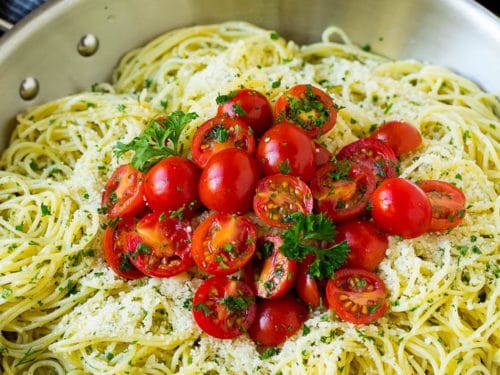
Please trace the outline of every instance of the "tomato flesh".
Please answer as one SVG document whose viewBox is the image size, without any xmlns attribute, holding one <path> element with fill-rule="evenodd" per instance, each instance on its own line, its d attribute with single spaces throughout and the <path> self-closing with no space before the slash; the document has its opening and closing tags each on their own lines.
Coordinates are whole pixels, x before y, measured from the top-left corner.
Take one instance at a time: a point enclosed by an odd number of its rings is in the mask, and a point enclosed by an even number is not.
<svg viewBox="0 0 500 375">
<path fill-rule="evenodd" d="M 311 263 L 316 259 L 312 256 L 307 256 L 303 261 L 298 264 L 297 271 L 297 275 L 294 286 L 295 290 L 300 298 L 309 306 L 314 308 L 318 308 L 324 306 L 325 302 L 323 298 L 322 291 L 319 281 L 312 277 L 308 272 Z"/>
<path fill-rule="evenodd" d="M 335 271 L 335 277 L 328 280 L 326 291 L 328 302 L 331 309 L 335 310 L 338 317 L 345 321 L 357 324 L 366 324 L 374 322 L 382 316 L 387 309 L 387 293 L 385 283 L 375 274 L 364 269 L 348 268 Z"/>
<path fill-rule="evenodd" d="M 225 276 L 214 276 L 204 281 L 197 290 L 193 299 L 193 303 L 192 310 L 194 319 L 200 328 L 205 332 L 214 337 L 222 339 L 228 339 L 236 337 L 247 331 L 250 327 L 255 319 L 256 313 L 256 306 L 255 297 L 250 287 L 242 281 L 232 280 Z"/>
</svg>

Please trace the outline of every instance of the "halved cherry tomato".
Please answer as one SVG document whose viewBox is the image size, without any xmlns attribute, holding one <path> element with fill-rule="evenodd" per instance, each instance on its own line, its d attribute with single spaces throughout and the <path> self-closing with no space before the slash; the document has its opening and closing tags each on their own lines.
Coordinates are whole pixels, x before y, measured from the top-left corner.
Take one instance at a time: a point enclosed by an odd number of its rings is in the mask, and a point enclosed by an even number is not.
<svg viewBox="0 0 500 375">
<path fill-rule="evenodd" d="M 389 146 L 375 138 L 362 138 L 343 147 L 336 156 L 338 160 L 342 160 L 347 159 L 364 165 L 372 170 L 379 182 L 387 178 L 393 178 L 398 176 L 398 160 L 393 150 Z"/>
<path fill-rule="evenodd" d="M 278 98 L 275 104 L 275 116 L 278 122 L 291 122 L 303 128 L 310 138 L 314 138 L 327 132 L 333 128 L 336 122 L 337 114 L 336 108 L 330 96 L 320 89 L 309 84 L 300 84 L 290 88 L 288 91 Z"/>
<path fill-rule="evenodd" d="M 286 123 L 280 123 L 265 132 L 258 144 L 256 154 L 256 158 L 259 164 L 260 169 L 263 175 L 270 175 L 279 173 L 296 176 L 307 182 L 312 178 L 315 170 L 315 150 L 314 145 L 310 138 L 297 126 Z"/>
<path fill-rule="evenodd" d="M 285 228 L 294 225 L 289 219 L 291 214 L 298 212 L 305 214 L 311 213 L 313 208 L 313 199 L 312 194 L 308 186 L 300 179 L 296 177 L 280 174 L 265 177 L 258 182 L 255 190 L 256 192 L 253 201 L 254 210 L 258 217 L 266 224 L 276 227 Z"/>
<path fill-rule="evenodd" d="M 162 277 L 170 277 L 176 275 L 189 269 L 194 263 L 191 256 L 191 227 L 186 221 L 182 221 L 177 218 L 170 217 L 168 213 L 158 212 L 153 212 L 143 217 L 136 225 L 135 230 L 127 234 L 127 250 L 132 263 L 141 271 L 149 276 Z"/>
<path fill-rule="evenodd" d="M 297 265 L 296 261 L 289 259 L 281 253 L 279 249 L 283 241 L 280 236 L 266 236 L 259 239 L 256 252 L 251 265 L 247 279 L 254 284 L 257 296 L 264 298 L 276 298 L 285 294 L 292 286 L 296 276 Z"/>
<path fill-rule="evenodd" d="M 307 318 L 308 312 L 307 307 L 296 299 L 290 293 L 275 299 L 267 299 L 259 300 L 257 306 L 257 315 L 255 320 L 248 332 L 253 341 L 258 345 L 264 347 L 269 347 L 276 346 L 284 342 L 288 338 L 294 335 L 301 327 L 304 322 Z"/>
<path fill-rule="evenodd" d="M 273 116 L 271 106 L 269 102 L 265 96 L 257 91 L 252 89 L 239 89 L 226 95 L 218 96 L 218 101 L 219 105 L 217 113 L 218 116 L 226 115 L 232 118 L 238 118 L 242 120 L 253 129 L 255 137 L 260 137 L 273 123 Z"/>
<path fill-rule="evenodd" d="M 319 284 L 320 282 L 307 273 L 311 264 L 315 260 L 314 256 L 307 256 L 303 261 L 298 264 L 297 271 L 297 275 L 294 286 L 295 290 L 300 298 L 309 306 L 316 308 L 324 306 L 326 301 L 323 300 L 322 292 L 321 291 L 322 289 Z"/>
<path fill-rule="evenodd" d="M 329 305 L 342 320 L 356 324 L 366 324 L 374 322 L 382 316 L 387 309 L 387 293 L 385 283 L 375 274 L 364 269 L 348 268 L 344 268 L 335 272 L 335 277 L 328 280 L 326 289 L 326 293 Z"/>
<path fill-rule="evenodd" d="M 383 124 L 374 131 L 371 136 L 389 145 L 393 150 L 396 156 L 412 151 L 417 148 L 422 144 L 422 138 L 419 131 L 412 125 L 403 121 L 390 121 Z"/>
<path fill-rule="evenodd" d="M 343 267 L 348 268 L 361 268 L 372 271 L 376 268 L 385 257 L 385 253 L 388 247 L 388 240 L 387 236 L 379 231 L 375 225 L 367 221 L 357 220 L 343 223 L 337 226 L 337 234 L 335 238 L 336 244 L 346 240 L 350 250 L 347 256 L 347 260 Z"/>
<path fill-rule="evenodd" d="M 103 211 L 111 218 L 122 217 L 126 215 L 134 215 L 144 209 L 145 205 L 144 196 L 144 189 L 143 182 L 144 178 L 143 173 L 139 171 L 129 164 L 125 164 L 119 166 L 112 174 L 106 184 L 102 197 L 101 206 Z"/>
<path fill-rule="evenodd" d="M 460 189 L 448 182 L 436 180 L 425 180 L 418 182 L 418 185 L 425 193 L 429 199 L 432 207 L 432 217 L 429 230 L 432 231 L 443 231 L 458 226 L 462 221 L 465 215 L 465 209 L 466 197 Z"/>
<path fill-rule="evenodd" d="M 211 274 L 218 275 L 226 275 L 232 273 L 245 266 L 254 254 L 256 248 L 257 232 L 255 225 L 246 217 L 233 215 L 219 212 L 212 215 L 203 221 L 196 229 L 194 233 L 191 250 L 193 259 L 199 268 Z"/>
<path fill-rule="evenodd" d="M 250 287 L 245 282 L 231 279 L 225 276 L 214 276 L 204 281 L 197 290 L 193 299 L 192 311 L 194 319 L 200 328 L 205 332 L 214 337 L 222 339 L 228 339 L 236 337 L 247 331 L 255 320 L 256 314 L 256 305 L 255 296 Z"/>
<path fill-rule="evenodd" d="M 146 174 L 145 179 L 144 192 L 145 198 L 150 208 L 155 211 L 174 211 L 182 209 L 184 214 L 188 217 L 194 214 L 195 210 L 200 204 L 198 194 L 197 184 L 201 173 L 196 164 L 185 158 L 177 156 L 171 156 L 162 160 L 153 166 Z"/>
<path fill-rule="evenodd" d="M 206 121 L 197 129 L 193 138 L 191 149 L 193 159 L 198 166 L 205 167 L 211 157 L 222 150 L 230 148 L 239 148 L 253 155 L 255 148 L 255 142 L 253 132 L 246 123 L 239 119 L 225 116 L 217 116 Z"/>
<path fill-rule="evenodd" d="M 242 150 L 235 148 L 231 148 L 218 153 L 211 158 L 207 165 L 202 171 L 198 186 L 199 196 L 201 201 L 207 208 L 224 212 L 242 214 L 250 211 L 252 205 L 252 201 L 259 175 L 257 164 L 250 154 Z"/>
<path fill-rule="evenodd" d="M 127 254 L 126 243 L 126 239 L 127 233 L 133 229 L 135 225 L 133 216 L 128 216 L 116 222 L 116 225 L 107 227 L 104 234 L 103 243 L 104 257 L 107 263 L 116 274 L 126 279 L 137 279 L 142 277 L 145 275 L 135 267 L 131 262 Z"/>
<path fill-rule="evenodd" d="M 429 199 L 426 195 L 424 191 L 411 181 L 401 178 L 392 178 L 382 182 L 372 195 L 372 216 L 377 227 L 391 235 L 396 235 L 406 238 L 412 238 L 420 236 L 429 230 L 432 216 L 432 207 Z"/>
<path fill-rule="evenodd" d="M 325 213 L 331 220 L 336 221 L 346 220 L 355 218 L 364 211 L 375 188 L 375 177 L 370 169 L 360 164 L 347 160 L 341 160 L 334 163 L 326 164 L 317 171 L 310 184 L 311 189 L 318 211 Z"/>
<path fill-rule="evenodd" d="M 318 168 L 328 163 L 332 160 L 333 155 L 327 148 L 316 142 L 314 142 L 315 150 L 315 159 L 316 167 Z"/>
</svg>

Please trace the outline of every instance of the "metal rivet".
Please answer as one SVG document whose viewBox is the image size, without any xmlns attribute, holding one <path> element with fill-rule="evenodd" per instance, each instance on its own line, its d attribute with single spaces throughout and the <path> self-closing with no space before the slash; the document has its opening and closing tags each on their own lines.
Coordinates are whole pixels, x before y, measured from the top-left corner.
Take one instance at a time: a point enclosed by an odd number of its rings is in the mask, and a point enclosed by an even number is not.
<svg viewBox="0 0 500 375">
<path fill-rule="evenodd" d="M 36 97 L 39 91 L 39 84 L 37 79 L 33 77 L 27 77 L 20 83 L 19 93 L 22 99 L 26 100 L 30 100 Z"/>
<path fill-rule="evenodd" d="M 95 35 L 91 34 L 87 34 L 83 36 L 82 36 L 78 44 L 77 48 L 80 55 L 86 57 L 93 56 L 91 55 L 95 54 L 98 49 L 99 45 L 99 41 L 97 37 Z"/>
</svg>

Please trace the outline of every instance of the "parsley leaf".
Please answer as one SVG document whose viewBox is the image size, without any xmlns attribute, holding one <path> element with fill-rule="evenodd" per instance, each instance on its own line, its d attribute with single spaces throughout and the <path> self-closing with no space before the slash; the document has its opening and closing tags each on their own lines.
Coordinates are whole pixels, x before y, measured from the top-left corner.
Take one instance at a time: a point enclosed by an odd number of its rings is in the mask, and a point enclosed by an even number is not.
<svg viewBox="0 0 500 375">
<path fill-rule="evenodd" d="M 319 241 L 332 241 L 336 234 L 335 228 L 333 222 L 323 214 L 312 214 L 304 215 L 298 212 L 291 215 L 290 221 L 296 223 L 292 227 L 286 230 L 282 235 L 283 243 L 280 248 L 281 252 L 288 258 L 293 260 L 302 261 L 309 254 L 313 254 L 315 259 L 308 269 L 308 274 L 316 278 L 320 279 L 332 276 L 334 272 L 346 261 L 346 257 L 350 250 L 348 245 L 345 241 L 331 246 L 325 249 L 319 247 Z"/>
<path fill-rule="evenodd" d="M 181 154 L 182 150 L 179 145 L 179 141 L 182 131 L 187 124 L 199 116 L 195 112 L 185 113 L 181 111 L 172 112 L 166 119 L 162 117 L 153 119 L 144 130 L 141 134 L 128 143 L 117 142 L 113 149 L 115 154 L 119 159 L 126 151 L 135 151 L 131 164 L 138 170 L 145 171 L 158 161 L 168 156 Z"/>
</svg>

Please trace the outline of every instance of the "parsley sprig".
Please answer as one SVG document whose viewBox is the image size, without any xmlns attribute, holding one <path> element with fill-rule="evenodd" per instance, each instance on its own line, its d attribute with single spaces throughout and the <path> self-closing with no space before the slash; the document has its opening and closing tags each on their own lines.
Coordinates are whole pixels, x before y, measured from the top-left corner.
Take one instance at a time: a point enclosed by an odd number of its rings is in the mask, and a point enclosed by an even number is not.
<svg viewBox="0 0 500 375">
<path fill-rule="evenodd" d="M 132 159 L 131 164 L 138 170 L 145 171 L 161 159 L 173 155 L 177 155 L 182 153 L 182 146 L 179 141 L 182 131 L 187 124 L 199 116 L 195 112 L 185 113 L 180 111 L 176 111 L 165 117 L 154 118 L 147 126 L 141 134 L 133 139 L 128 143 L 117 142 L 113 149 L 115 155 L 119 158 L 128 151 L 135 151 L 134 155 Z"/>
<path fill-rule="evenodd" d="M 311 214 L 305 215 L 298 212 L 291 215 L 290 220 L 295 223 L 292 227 L 286 230 L 282 235 L 283 242 L 280 248 L 281 252 L 288 258 L 298 261 L 304 260 L 307 255 L 311 254 L 315 256 L 315 260 L 311 264 L 308 270 L 308 274 L 315 278 L 321 279 L 333 276 L 334 272 L 344 263 L 350 250 L 346 241 L 342 242 L 323 249 L 319 246 L 320 241 L 326 241 L 331 242 L 336 234 L 335 228 L 333 222 L 323 214 Z"/>
</svg>

